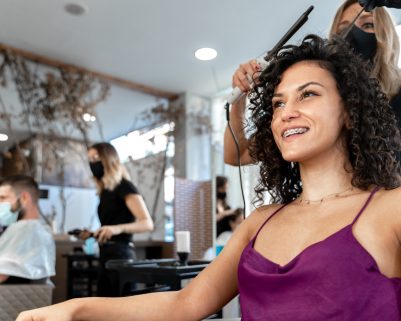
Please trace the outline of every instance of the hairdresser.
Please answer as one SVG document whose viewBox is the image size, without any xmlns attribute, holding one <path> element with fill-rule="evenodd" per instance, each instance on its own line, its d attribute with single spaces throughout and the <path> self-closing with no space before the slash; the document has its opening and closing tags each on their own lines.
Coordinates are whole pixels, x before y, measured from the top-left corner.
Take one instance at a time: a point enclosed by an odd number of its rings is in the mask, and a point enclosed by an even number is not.
<svg viewBox="0 0 401 321">
<path fill-rule="evenodd" d="M 135 259 L 135 253 L 132 241 L 132 237 L 134 233 L 148 232 L 153 230 L 153 223 L 145 203 L 142 197 L 135 186 L 129 181 L 127 173 L 120 161 L 116 150 L 110 143 L 99 143 L 92 146 L 88 149 L 88 155 L 89 163 L 97 188 L 100 198 L 98 209 L 99 219 L 101 223 L 101 227 L 93 233 L 99 244 L 100 252 L 100 268 L 98 280 L 97 296 L 112 296 L 113 292 L 113 288 L 112 279 L 109 271 L 105 267 L 106 261 L 114 259 Z M 89 231 L 85 231 L 79 236 L 84 239 L 90 236 Z"/>
</svg>

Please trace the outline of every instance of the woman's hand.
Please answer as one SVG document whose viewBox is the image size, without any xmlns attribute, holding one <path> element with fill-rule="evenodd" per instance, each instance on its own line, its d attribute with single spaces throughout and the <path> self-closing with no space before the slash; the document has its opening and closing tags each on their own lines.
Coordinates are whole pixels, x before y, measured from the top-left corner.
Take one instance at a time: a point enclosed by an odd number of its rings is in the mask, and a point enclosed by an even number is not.
<svg viewBox="0 0 401 321">
<path fill-rule="evenodd" d="M 88 230 L 85 229 L 83 230 L 79 233 L 78 238 L 82 240 L 85 240 L 91 237 L 92 236 L 92 232 Z"/>
<path fill-rule="evenodd" d="M 67 309 L 62 308 L 59 304 L 42 308 L 21 312 L 17 317 L 16 321 L 72 321 L 72 317 Z"/>
<path fill-rule="evenodd" d="M 124 231 L 123 227 L 120 225 L 105 225 L 98 229 L 94 234 L 94 236 L 100 244 L 102 244 L 109 240 L 113 235 L 117 235 L 123 233 Z"/>
</svg>

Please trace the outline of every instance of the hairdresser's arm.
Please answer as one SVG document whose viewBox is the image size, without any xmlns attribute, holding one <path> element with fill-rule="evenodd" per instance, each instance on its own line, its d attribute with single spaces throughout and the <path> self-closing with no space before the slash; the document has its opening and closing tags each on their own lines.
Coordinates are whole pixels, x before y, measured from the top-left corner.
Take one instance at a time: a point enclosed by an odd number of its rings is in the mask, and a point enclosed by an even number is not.
<svg viewBox="0 0 401 321">
<path fill-rule="evenodd" d="M 217 212 L 216 215 L 215 219 L 216 221 L 217 222 L 223 219 L 224 217 L 234 214 L 234 212 L 237 210 L 235 209 L 231 209 L 227 210 L 224 210 L 220 212 Z"/>
<path fill-rule="evenodd" d="M 152 231 L 154 227 L 153 221 L 150 215 L 142 196 L 138 194 L 128 194 L 125 198 L 125 202 L 128 208 L 132 214 L 135 218 L 135 221 L 131 223 L 114 225 L 107 225 L 103 226 L 98 230 L 94 234 L 98 241 L 102 243 L 110 239 L 113 235 L 117 235 L 123 233 L 128 233 L 128 234 Z"/>
<path fill-rule="evenodd" d="M 250 217 L 241 224 L 217 258 L 181 291 L 156 293 L 119 298 L 84 298 L 71 300 L 52 306 L 24 312 L 18 317 L 17 321 L 137 321 L 164 321 L 168 320 L 181 321 L 199 321 L 219 310 L 237 294 L 237 269 L 241 253 L 251 238 L 256 225 L 254 219 Z M 256 224 L 261 224 L 260 219 Z"/>
<path fill-rule="evenodd" d="M 249 142 L 245 135 L 244 129 L 245 125 L 246 95 L 244 95 L 233 104 L 232 104 L 230 112 L 230 125 L 237 139 L 239 147 L 239 157 L 242 165 L 253 163 L 248 151 Z M 251 88 L 251 81 L 260 68 L 254 59 L 244 64 L 241 64 L 234 74 L 232 81 L 233 88 L 239 87 L 244 94 L 248 93 Z M 226 127 L 224 137 L 224 163 L 231 165 L 238 166 L 238 152 L 233 137 L 227 125 Z"/>
</svg>

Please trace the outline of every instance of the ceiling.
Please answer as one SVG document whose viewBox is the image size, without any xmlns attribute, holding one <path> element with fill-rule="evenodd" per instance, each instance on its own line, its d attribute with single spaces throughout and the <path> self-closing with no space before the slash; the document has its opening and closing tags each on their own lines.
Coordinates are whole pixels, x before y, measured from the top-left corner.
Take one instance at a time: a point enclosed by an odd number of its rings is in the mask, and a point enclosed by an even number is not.
<svg viewBox="0 0 401 321">
<path fill-rule="evenodd" d="M 0 43 L 8 45 L 47 57 L 111 75 L 162 90 L 176 93 L 189 92 L 203 96 L 212 97 L 228 88 L 231 83 L 231 76 L 238 65 L 269 50 L 306 9 L 311 5 L 315 7 L 310 15 L 310 19 L 294 37 L 293 41 L 297 41 L 306 33 L 316 33 L 322 36 L 326 35 L 333 15 L 341 0 L 292 1 L 288 0 L 275 1 L 271 0 L 142 0 L 73 0 L 69 1 L 51 0 L 1 0 L 0 5 Z M 214 47 L 219 53 L 214 61 L 199 61 L 194 56 L 194 51 L 201 47 Z M 63 7 L 70 2 L 83 4 L 89 9 L 83 16 L 73 16 L 66 13 Z M 113 114 L 116 118 L 119 113 L 114 111 Z"/>
</svg>

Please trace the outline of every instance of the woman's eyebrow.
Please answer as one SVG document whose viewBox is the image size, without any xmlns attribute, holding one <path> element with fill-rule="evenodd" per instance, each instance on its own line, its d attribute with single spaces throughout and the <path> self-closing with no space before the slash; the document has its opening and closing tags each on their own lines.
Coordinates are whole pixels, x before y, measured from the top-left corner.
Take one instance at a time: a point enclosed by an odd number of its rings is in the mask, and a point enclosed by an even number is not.
<svg viewBox="0 0 401 321">
<path fill-rule="evenodd" d="M 302 85 L 297 88 L 297 91 L 301 91 L 310 85 L 317 85 L 324 88 L 324 87 L 321 83 L 313 81 L 309 82 L 308 82 Z"/>
<path fill-rule="evenodd" d="M 311 82 L 308 82 L 302 85 L 297 88 L 297 91 L 301 91 L 307 87 L 311 85 L 316 85 L 321 87 L 324 88 L 324 87 L 321 83 L 313 81 L 309 81 Z M 282 97 L 285 95 L 282 93 L 273 93 L 273 98 L 276 97 Z"/>
</svg>

